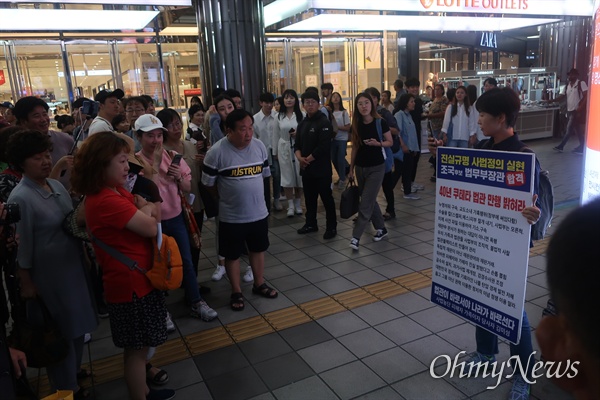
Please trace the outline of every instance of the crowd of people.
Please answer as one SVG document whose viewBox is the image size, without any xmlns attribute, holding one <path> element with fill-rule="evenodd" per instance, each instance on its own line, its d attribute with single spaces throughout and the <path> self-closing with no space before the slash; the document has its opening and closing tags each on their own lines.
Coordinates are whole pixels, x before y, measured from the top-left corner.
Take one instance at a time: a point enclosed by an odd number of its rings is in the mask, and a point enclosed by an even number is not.
<svg viewBox="0 0 600 400">
<path fill-rule="evenodd" d="M 524 147 L 513 130 L 520 102 L 508 89 L 498 90 L 494 78 L 487 78 L 484 95 L 475 100 L 464 85 L 447 92 L 442 84 L 434 84 L 425 100 L 430 102 L 426 113 L 418 79 L 394 82 L 395 99 L 390 91 L 370 87 L 353 99 L 351 117 L 341 96 L 330 83 L 307 88 L 300 94 L 291 88 L 278 97 L 266 92 L 259 97 L 260 110 L 254 115 L 244 109 L 242 93 L 234 89 L 213 89 L 209 108 L 194 97 L 187 112 L 187 127 L 178 111 L 165 107 L 157 113 L 151 96 L 126 97 L 122 89 L 100 91 L 93 100 L 80 98 L 73 103 L 73 114 L 56 116 L 58 131 L 51 129 L 47 103 L 31 95 L 4 107 L 12 119 L 0 133 L 0 202 L 19 204 L 22 219 L 15 226 L 19 239 L 16 274 L 19 284 L 9 282 L 21 298 L 33 301 L 41 299 L 64 331 L 69 343 L 68 354 L 60 363 L 47 367 L 52 389 L 72 390 L 76 399 L 88 398 L 89 392 L 78 383 L 88 375 L 81 367 L 84 341 L 98 327 L 97 317 L 109 317 L 113 343 L 124 350 L 125 378 L 131 399 L 171 399 L 175 391 L 155 388 L 168 382 L 167 373 L 149 363 L 156 347 L 164 343 L 174 326 L 166 307 L 164 293 L 154 288 L 145 275 L 120 263 L 104 246 L 112 248 L 144 267 L 152 265 L 152 239 L 162 232 L 176 239 L 183 263 L 183 288 L 191 316 L 207 322 L 219 317 L 201 296 L 207 289 L 197 284 L 201 250 L 192 243 L 184 214 L 184 201 L 191 203 L 196 224 L 202 230 L 206 195 L 218 202 L 215 282 L 227 275 L 231 287 L 230 308 L 241 312 L 245 306 L 241 282 L 252 282 L 252 293 L 273 300 L 279 292 L 267 284 L 264 276 L 265 254 L 269 247 L 268 221 L 270 212 L 286 211 L 289 219 L 305 215 L 305 224 L 296 232 L 301 235 L 318 232 L 317 209 L 319 196 L 326 212 L 324 240 L 337 237 L 337 218 L 333 192 L 356 180 L 360 193 L 360 203 L 349 245 L 356 252 L 369 222 L 373 227 L 372 241 L 379 242 L 389 234 L 384 223 L 396 217 L 394 189 L 401 179 L 403 198 L 414 202 L 423 186 L 414 183 L 421 152 L 421 127 L 426 119 L 432 152 L 439 146 L 519 151 Z M 473 361 L 491 362 L 497 352 L 497 337 L 478 327 Z M 74 213 L 92 241 L 83 242 L 64 230 L 64 220 Z M 510 350 L 525 359 L 531 351 L 531 334 L 525 313 L 520 344 Z M 523 216 L 533 224 L 541 212 L 535 205 L 524 209 Z M 528 399 L 529 385 L 519 379 L 512 390 Z M 0 296 L 3 329 L 10 317 L 4 296 Z M 382 188 L 387 204 L 383 213 L 376 199 Z M 246 255 L 250 263 L 242 272 L 241 255 Z M 339 181 L 332 181 L 334 169 Z"/>
</svg>

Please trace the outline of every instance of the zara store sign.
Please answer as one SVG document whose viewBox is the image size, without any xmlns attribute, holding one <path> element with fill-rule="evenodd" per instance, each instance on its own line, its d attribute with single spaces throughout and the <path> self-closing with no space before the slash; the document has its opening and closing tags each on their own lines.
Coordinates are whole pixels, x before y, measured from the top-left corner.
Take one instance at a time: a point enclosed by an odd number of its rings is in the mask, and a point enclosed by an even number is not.
<svg viewBox="0 0 600 400">
<path fill-rule="evenodd" d="M 481 35 L 479 46 L 481 47 L 494 49 L 498 49 L 498 41 L 497 34 L 493 32 L 482 32 Z"/>
</svg>

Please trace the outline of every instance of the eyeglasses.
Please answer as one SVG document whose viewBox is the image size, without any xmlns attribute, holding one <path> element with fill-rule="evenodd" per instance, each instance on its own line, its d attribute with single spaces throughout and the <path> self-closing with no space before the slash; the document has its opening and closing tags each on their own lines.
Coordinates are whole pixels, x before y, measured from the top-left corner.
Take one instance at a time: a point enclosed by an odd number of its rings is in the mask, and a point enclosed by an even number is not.
<svg viewBox="0 0 600 400">
<path fill-rule="evenodd" d="M 146 110 L 145 109 L 137 108 L 135 109 L 126 109 L 126 113 L 132 114 L 130 113 L 143 114 L 144 114 Z"/>
</svg>

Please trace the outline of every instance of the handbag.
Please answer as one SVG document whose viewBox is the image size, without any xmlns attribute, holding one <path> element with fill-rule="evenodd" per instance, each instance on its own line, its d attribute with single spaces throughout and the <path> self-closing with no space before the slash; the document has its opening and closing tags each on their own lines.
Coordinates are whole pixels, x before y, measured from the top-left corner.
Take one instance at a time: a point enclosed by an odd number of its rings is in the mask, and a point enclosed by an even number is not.
<svg viewBox="0 0 600 400">
<path fill-rule="evenodd" d="M 179 189 L 179 194 L 181 201 L 181 206 L 183 214 L 191 245 L 196 249 L 201 249 L 201 233 L 195 218 L 194 212 L 192 207 L 187 200 L 185 194 Z"/>
<path fill-rule="evenodd" d="M 183 261 L 177 244 L 174 238 L 165 234 L 161 234 L 160 244 L 156 237 L 152 239 L 153 254 L 153 262 L 149 269 L 145 269 L 139 266 L 137 262 L 133 260 L 118 250 L 105 243 L 96 237 L 90 231 L 90 238 L 93 243 L 104 250 L 105 252 L 131 270 L 135 270 L 146 276 L 154 288 L 162 291 L 175 289 L 180 287 L 183 279 Z"/>
<path fill-rule="evenodd" d="M 349 180 L 345 190 L 342 192 L 340 202 L 340 218 L 347 219 L 351 217 L 358 212 L 359 208 L 360 200 L 360 191 L 358 187 L 354 182 L 354 180 Z"/>
<path fill-rule="evenodd" d="M 65 232 L 69 235 L 75 238 L 87 242 L 91 241 L 90 240 L 85 226 L 80 226 L 77 221 L 77 217 L 83 210 L 84 205 L 84 201 L 83 196 L 72 210 L 65 217 L 62 223 L 62 227 Z"/>
<path fill-rule="evenodd" d="M 69 350 L 69 346 L 67 341 L 61 332 L 58 324 L 51 315 L 44 301 L 39 297 L 35 300 L 28 301 L 25 305 L 26 309 L 26 316 L 20 318 L 15 322 L 14 335 L 11 335 L 14 342 L 14 347 L 24 352 L 26 355 L 28 367 L 35 368 L 42 368 L 54 365 L 65 359 Z M 35 305 L 38 305 L 38 310 L 35 310 Z M 34 318 L 40 320 L 32 322 Z M 34 314 L 40 314 L 40 318 Z"/>
</svg>

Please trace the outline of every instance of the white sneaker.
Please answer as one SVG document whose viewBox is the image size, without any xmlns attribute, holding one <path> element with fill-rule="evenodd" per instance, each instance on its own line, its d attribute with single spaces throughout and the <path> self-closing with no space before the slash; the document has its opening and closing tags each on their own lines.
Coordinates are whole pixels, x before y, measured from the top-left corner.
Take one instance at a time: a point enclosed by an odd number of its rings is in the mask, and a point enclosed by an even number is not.
<svg viewBox="0 0 600 400">
<path fill-rule="evenodd" d="M 406 199 L 413 200 L 417 200 L 421 197 L 413 193 L 409 193 L 411 194 L 407 194 L 403 195 L 403 198 Z"/>
<path fill-rule="evenodd" d="M 249 264 L 246 268 L 246 270 L 242 278 L 244 282 L 252 282 L 254 279 L 252 270 L 250 265 Z"/>
<path fill-rule="evenodd" d="M 350 242 L 350 248 L 352 248 L 354 250 L 358 250 L 359 248 L 359 239 L 356 238 L 352 238 Z"/>
<path fill-rule="evenodd" d="M 226 273 L 225 267 L 221 265 L 217 265 L 217 266 L 211 278 L 213 281 L 217 281 L 221 280 Z"/>
<path fill-rule="evenodd" d="M 424 185 L 413 183 L 412 184 L 411 189 L 418 190 L 424 190 Z"/>
<path fill-rule="evenodd" d="M 85 333 L 84 336 L 84 344 L 85 344 L 89 343 L 92 339 L 92 337 L 91 333 Z"/>
<path fill-rule="evenodd" d="M 295 214 L 298 215 L 302 215 L 303 213 L 302 207 L 300 205 L 296 205 L 295 208 Z M 289 215 L 289 212 L 288 213 Z"/>
<path fill-rule="evenodd" d="M 167 313 L 166 322 L 167 332 L 170 333 L 175 331 L 176 329 L 171 317 L 171 315 L 168 311 Z"/>
<path fill-rule="evenodd" d="M 204 300 L 202 300 L 192 306 L 191 311 L 191 315 L 199 318 L 205 321 L 210 321 L 214 319 L 218 316 L 217 312 L 210 307 Z"/>
<path fill-rule="evenodd" d="M 294 207 L 289 207 L 287 210 L 287 217 L 294 217 L 295 213 L 294 215 Z"/>
<path fill-rule="evenodd" d="M 275 210 L 278 211 L 282 211 L 283 209 L 283 208 L 279 199 L 274 199 L 273 205 Z"/>
</svg>

